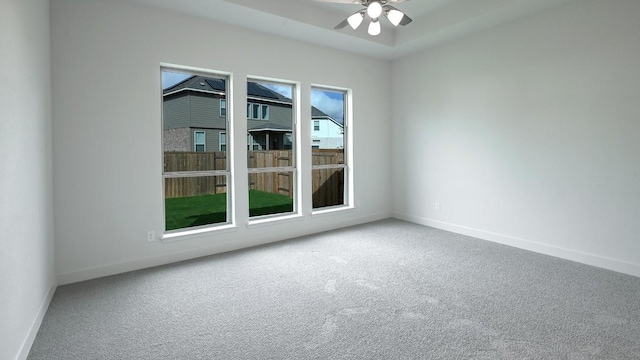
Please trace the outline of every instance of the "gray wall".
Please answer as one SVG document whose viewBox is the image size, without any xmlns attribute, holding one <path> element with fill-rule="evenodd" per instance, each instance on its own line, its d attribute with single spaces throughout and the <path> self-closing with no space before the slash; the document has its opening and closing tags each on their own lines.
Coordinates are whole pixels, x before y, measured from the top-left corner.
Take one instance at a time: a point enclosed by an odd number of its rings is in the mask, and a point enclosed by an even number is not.
<svg viewBox="0 0 640 360">
<path fill-rule="evenodd" d="M 167 129 L 188 127 L 207 128 L 226 129 L 226 118 L 220 115 L 220 98 L 212 95 L 189 92 L 184 92 L 165 97 L 163 100 L 163 114 L 164 128 Z"/>
<path fill-rule="evenodd" d="M 0 227 L 3 233 L 0 242 L 0 359 L 25 359 L 55 289 L 53 207 L 51 94 L 50 31 L 49 0 L 2 0 L 0 5 L 0 152 L 2 159 L 0 170 Z"/>
<path fill-rule="evenodd" d="M 190 95 L 182 94 L 179 95 L 174 95 L 163 98 L 163 123 L 164 129 L 172 129 L 190 127 L 191 111 Z"/>
<path fill-rule="evenodd" d="M 394 155 L 392 173 L 397 175 L 402 185 L 394 187 L 394 208 L 396 217 L 640 276 L 640 104 L 638 100 L 640 52 L 640 2 L 623 0 L 581 0 L 522 20 L 479 33 L 397 61 L 393 63 Z M 441 211 L 436 211 L 435 202 L 441 203 Z"/>
<path fill-rule="evenodd" d="M 60 283 L 66 283 L 289 238 L 301 235 L 388 217 L 390 212 L 391 194 L 379 190 L 391 188 L 391 176 L 385 164 L 390 164 L 390 153 L 383 147 L 371 147 L 371 143 L 388 143 L 390 130 L 389 89 L 377 85 L 390 82 L 390 63 L 274 36 L 130 2 L 57 0 L 51 2 L 54 87 L 56 98 L 53 114 L 56 130 L 54 134 L 55 176 L 56 265 Z M 160 81 L 159 70 L 163 62 L 234 73 L 231 86 L 238 100 L 247 96 L 246 79 L 252 75 L 300 82 L 300 109 L 302 118 L 311 119 L 310 88 L 319 83 L 353 89 L 354 114 L 353 153 L 354 209 L 312 217 L 310 121 L 301 121 L 300 168 L 299 203 L 302 215 L 294 221 L 269 224 L 264 227 L 248 227 L 248 174 L 242 171 L 247 162 L 245 107 L 244 101 L 234 101 L 234 142 L 243 146 L 235 146 L 232 167 L 238 169 L 230 183 L 235 190 L 236 226 L 224 232 L 211 232 L 181 237 L 179 241 L 168 243 L 146 241 L 146 232 L 153 229 L 159 236 L 164 231 L 161 144 L 162 139 Z M 101 84 L 86 92 L 86 79 L 94 77 L 99 68 Z M 212 47 L 212 34 L 225 33 L 225 41 L 217 41 Z M 323 58 L 323 67 L 318 67 L 307 60 Z"/>
<path fill-rule="evenodd" d="M 190 126 L 194 128 L 205 128 L 226 129 L 226 118 L 221 116 L 220 115 L 220 99 L 221 98 L 202 94 L 191 94 L 189 97 L 191 113 L 191 119 Z"/>
<path fill-rule="evenodd" d="M 191 145 L 189 151 L 194 151 L 195 147 L 194 148 L 195 132 L 198 131 L 205 131 L 205 140 L 206 142 L 205 149 L 207 152 L 220 151 L 219 144 L 220 146 L 220 138 L 219 134 L 222 132 L 226 132 L 226 130 L 206 129 L 190 128 L 190 137 Z"/>
</svg>

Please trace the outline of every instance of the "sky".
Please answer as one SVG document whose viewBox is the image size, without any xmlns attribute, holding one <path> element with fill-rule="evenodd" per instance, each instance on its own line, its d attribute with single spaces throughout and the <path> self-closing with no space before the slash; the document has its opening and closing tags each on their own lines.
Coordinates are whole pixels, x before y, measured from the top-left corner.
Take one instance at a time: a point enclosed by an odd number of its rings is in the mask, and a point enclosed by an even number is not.
<svg viewBox="0 0 640 360">
<path fill-rule="evenodd" d="M 343 123 L 344 119 L 344 93 L 340 92 L 316 89 L 312 89 L 311 94 L 311 104 L 322 111 L 327 114 L 340 123 Z M 166 71 L 162 71 L 162 83 L 163 89 L 172 86 L 192 75 L 189 74 Z M 292 85 L 282 85 L 271 83 L 259 83 L 262 85 L 281 94 L 286 97 L 291 98 Z"/>
</svg>

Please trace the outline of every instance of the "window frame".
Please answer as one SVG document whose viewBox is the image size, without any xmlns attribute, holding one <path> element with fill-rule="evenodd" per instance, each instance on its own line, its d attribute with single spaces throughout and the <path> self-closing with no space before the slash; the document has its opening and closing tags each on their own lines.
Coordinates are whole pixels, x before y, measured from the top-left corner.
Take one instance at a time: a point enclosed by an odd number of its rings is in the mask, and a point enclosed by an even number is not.
<svg viewBox="0 0 640 360">
<path fill-rule="evenodd" d="M 219 99 L 219 105 L 220 113 L 220 117 L 226 117 L 226 98 L 224 99 Z"/>
<path fill-rule="evenodd" d="M 247 119 L 258 120 L 269 120 L 270 112 L 269 105 L 253 102 L 247 101 Z"/>
<path fill-rule="evenodd" d="M 235 199 L 234 190 L 233 153 L 226 150 L 226 160 L 225 169 L 215 170 L 166 172 L 163 165 L 161 175 L 163 193 L 162 197 L 163 203 L 163 234 L 160 239 L 164 242 L 173 242 L 184 236 L 193 235 L 211 231 L 222 231 L 236 227 L 235 222 L 234 203 Z M 221 176 L 226 177 L 226 221 L 177 229 L 167 230 L 166 217 L 166 204 L 165 183 L 166 179 L 192 177 L 218 177 Z M 231 86 L 233 79 L 233 73 L 166 63 L 161 63 L 159 68 L 161 77 L 164 71 L 220 79 L 225 79 L 225 110 L 227 104 L 232 110 L 233 102 Z M 227 150 L 233 145 L 233 126 L 232 117 L 229 111 L 225 111 L 225 129 L 224 133 L 228 135 L 226 141 Z M 164 110 L 164 88 L 160 86 L 161 129 L 164 128 L 165 117 Z M 164 135 L 161 139 L 160 155 L 164 163 Z M 204 147 L 206 152 L 206 131 L 201 131 L 205 133 Z M 195 131 L 194 133 L 194 150 L 195 148 Z"/>
<path fill-rule="evenodd" d="M 254 216 L 248 215 L 248 226 L 301 216 L 302 210 L 300 204 L 301 190 L 300 177 L 300 156 L 301 156 L 299 124 L 299 105 L 300 83 L 294 81 L 254 76 L 248 76 L 246 82 L 267 83 L 290 86 L 292 91 L 291 98 L 291 153 L 293 158 L 291 162 L 291 166 L 277 167 L 249 168 L 246 163 L 249 178 L 253 174 L 287 172 L 292 172 L 292 180 L 293 208 L 291 212 Z M 251 139 L 251 145 L 247 140 L 247 147 L 248 151 L 252 151 L 251 147 L 255 147 L 257 143 L 252 134 L 248 134 L 248 140 Z M 270 106 L 266 104 L 260 104 L 259 115 L 262 115 L 262 106 Z M 247 101 L 247 104 L 252 106 L 257 103 Z M 255 120 L 268 120 L 268 116 L 266 119 L 252 119 Z M 250 204 L 247 209 L 250 210 Z"/>
<path fill-rule="evenodd" d="M 194 152 L 206 152 L 206 131 L 202 130 L 194 130 L 194 134 L 193 149 Z M 198 138 L 198 134 L 202 134 L 203 136 L 203 141 L 201 144 L 197 142 Z M 202 145 L 203 146 L 203 150 L 198 151 L 198 145 Z"/>
<path fill-rule="evenodd" d="M 227 151 L 227 139 L 226 132 L 220 132 L 219 135 L 219 151 L 223 151 Z M 224 145 L 225 149 L 223 150 L 222 147 Z M 224 144 L 223 142 L 223 137 L 224 139 Z"/>
<path fill-rule="evenodd" d="M 313 215 L 349 209 L 354 208 L 354 189 L 352 155 L 352 137 L 353 101 L 353 96 L 352 89 L 325 85 L 311 84 L 310 95 L 312 95 L 314 90 L 336 92 L 343 94 L 343 121 L 342 125 L 343 135 L 343 164 L 313 165 L 313 161 L 311 161 L 311 175 L 312 179 L 314 170 L 343 169 L 344 179 L 343 204 L 320 207 L 313 207 L 313 201 L 311 205 L 311 214 Z M 314 141 L 312 133 L 315 131 L 315 123 L 311 126 L 311 130 L 308 135 L 311 139 L 311 156 L 313 156 L 313 150 L 320 149 L 320 143 Z M 313 182 L 309 187 L 313 192 Z M 315 121 L 312 116 L 312 121 Z"/>
</svg>

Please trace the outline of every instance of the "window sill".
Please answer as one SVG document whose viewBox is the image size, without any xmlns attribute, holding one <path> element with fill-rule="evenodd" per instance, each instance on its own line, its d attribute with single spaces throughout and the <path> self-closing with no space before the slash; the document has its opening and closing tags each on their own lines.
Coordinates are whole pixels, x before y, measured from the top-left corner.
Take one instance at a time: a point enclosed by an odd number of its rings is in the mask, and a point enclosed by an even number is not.
<svg viewBox="0 0 640 360">
<path fill-rule="evenodd" d="M 330 215 L 340 213 L 347 211 L 352 211 L 356 209 L 354 206 L 337 206 L 339 207 L 334 207 L 313 211 L 312 210 L 311 216 L 313 217 Z"/>
<path fill-rule="evenodd" d="M 247 228 L 254 228 L 259 227 L 279 224 L 285 222 L 289 222 L 296 221 L 300 220 L 304 218 L 304 216 L 296 213 L 297 214 L 292 214 L 283 216 L 264 218 L 265 219 L 250 220 L 247 224 Z"/>
<path fill-rule="evenodd" d="M 202 237 L 208 235 L 212 233 L 226 233 L 234 231 L 238 229 L 237 225 L 231 224 L 226 224 L 220 226 L 189 230 L 171 233 L 166 233 L 159 239 L 163 243 L 168 243 L 186 240 L 194 238 Z"/>
</svg>

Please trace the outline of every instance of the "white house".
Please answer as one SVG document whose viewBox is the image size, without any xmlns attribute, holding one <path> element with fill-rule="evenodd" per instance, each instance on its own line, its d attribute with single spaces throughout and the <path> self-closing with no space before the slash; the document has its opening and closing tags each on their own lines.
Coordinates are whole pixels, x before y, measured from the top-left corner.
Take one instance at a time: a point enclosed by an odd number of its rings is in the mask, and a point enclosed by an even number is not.
<svg viewBox="0 0 640 360">
<path fill-rule="evenodd" d="M 311 126 L 312 130 L 311 134 L 312 144 L 312 148 L 317 149 L 344 149 L 344 126 L 333 118 L 313 106 L 312 111 L 312 122 Z"/>
</svg>

